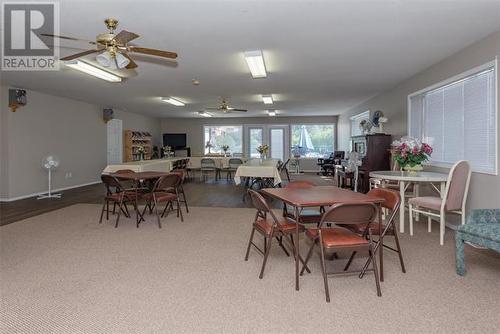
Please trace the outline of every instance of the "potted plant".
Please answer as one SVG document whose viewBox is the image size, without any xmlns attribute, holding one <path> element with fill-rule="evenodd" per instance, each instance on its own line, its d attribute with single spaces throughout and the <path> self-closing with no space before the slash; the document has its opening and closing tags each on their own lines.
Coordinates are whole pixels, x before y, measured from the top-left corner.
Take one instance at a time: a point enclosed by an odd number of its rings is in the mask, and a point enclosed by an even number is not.
<svg viewBox="0 0 500 334">
<path fill-rule="evenodd" d="M 269 146 L 267 145 L 259 145 L 256 150 L 260 154 L 261 158 L 262 159 L 266 159 L 267 155 L 269 151 Z"/>
<path fill-rule="evenodd" d="M 422 143 L 417 139 L 409 137 L 403 137 L 401 140 L 392 142 L 392 146 L 395 160 L 404 170 L 408 171 L 415 172 L 423 170 L 422 163 L 428 160 L 432 154 L 433 150 L 430 145 L 426 143 Z"/>
</svg>

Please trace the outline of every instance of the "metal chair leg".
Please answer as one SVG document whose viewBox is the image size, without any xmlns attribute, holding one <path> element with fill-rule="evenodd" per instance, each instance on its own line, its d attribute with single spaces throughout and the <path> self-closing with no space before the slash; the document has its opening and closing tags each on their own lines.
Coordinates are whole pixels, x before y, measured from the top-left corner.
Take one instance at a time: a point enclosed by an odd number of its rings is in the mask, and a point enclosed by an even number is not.
<svg viewBox="0 0 500 334">
<path fill-rule="evenodd" d="M 159 228 L 162 228 L 160 217 L 159 213 L 158 212 L 158 204 L 155 197 L 154 199 L 155 205 L 154 210 L 155 208 L 155 215 L 156 213 Z"/>
<path fill-rule="evenodd" d="M 302 276 L 305 269 L 305 265 L 307 265 L 307 264 L 310 259 L 313 252 L 313 250 L 315 246 L 315 242 L 314 240 L 307 254 L 306 259 L 305 258 L 304 264 L 300 272 L 301 277 Z"/>
<path fill-rule="evenodd" d="M 354 250 L 350 257 L 347 263 L 344 268 L 344 271 L 347 271 L 349 269 L 350 265 L 352 262 L 357 252 L 355 251 Z"/>
<path fill-rule="evenodd" d="M 401 268 L 403 273 L 406 273 L 406 271 L 403 259 L 401 247 L 400 246 L 398 234 L 396 230 L 396 227 L 394 227 L 394 233 L 395 241 L 398 252 L 399 260 L 400 260 Z"/>
<path fill-rule="evenodd" d="M 300 262 L 302 263 L 303 267 L 308 273 L 312 273 L 311 272 L 309 268 L 305 263 L 303 258 L 302 258 L 300 254 L 297 254 L 298 257 Z M 291 246 L 294 251 L 294 258 L 296 261 L 295 252 L 296 248 L 295 245 L 293 235 L 289 235 L 290 239 Z"/>
<path fill-rule="evenodd" d="M 255 231 L 255 229 L 253 226 L 252 229 L 250 237 L 248 244 L 246 253 L 245 257 L 245 261 L 249 261 L 248 260 L 250 249 L 252 244 Z"/>
<path fill-rule="evenodd" d="M 106 205 L 107 201 L 108 200 L 104 200 L 100 216 L 99 223 L 100 225 L 102 222 L 102 221 Z"/>
<path fill-rule="evenodd" d="M 272 237 L 269 237 L 267 242 L 266 248 L 262 265 L 261 270 L 259 277 L 259 279 L 262 279 L 263 277 L 265 267 L 270 251 L 272 239 Z"/>
<path fill-rule="evenodd" d="M 328 283 L 326 271 L 326 267 L 324 255 L 324 250 L 322 245 L 321 244 L 319 245 L 320 249 L 320 254 L 322 271 L 324 283 L 325 293 L 326 298 L 326 302 L 330 302 L 330 297 Z"/>
<path fill-rule="evenodd" d="M 122 209 L 121 211 L 121 206 L 122 202 L 119 202 L 118 204 L 119 208 L 118 215 L 117 213 L 117 218 L 115 224 L 115 228 L 119 227 L 118 226 L 119 220 L 121 215 Z"/>
<path fill-rule="evenodd" d="M 376 258 L 376 255 L 373 250 L 373 244 L 371 232 L 369 232 L 370 245 L 369 246 L 369 255 L 372 261 L 372 265 L 374 273 L 377 291 L 377 296 L 381 297 L 381 293 L 380 284 L 378 273 Z"/>
</svg>

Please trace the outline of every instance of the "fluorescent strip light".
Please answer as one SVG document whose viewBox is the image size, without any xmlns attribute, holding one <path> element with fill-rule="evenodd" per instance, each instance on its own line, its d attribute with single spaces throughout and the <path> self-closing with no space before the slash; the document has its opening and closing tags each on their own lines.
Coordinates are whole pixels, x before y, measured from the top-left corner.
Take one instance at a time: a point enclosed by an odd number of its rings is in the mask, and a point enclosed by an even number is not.
<svg viewBox="0 0 500 334">
<path fill-rule="evenodd" d="M 262 99 L 264 104 L 273 104 L 273 100 L 272 95 L 262 95 Z"/>
<path fill-rule="evenodd" d="M 268 115 L 271 116 L 276 116 L 276 111 L 274 110 L 268 110 Z"/>
<path fill-rule="evenodd" d="M 163 97 L 160 99 L 164 102 L 171 104 L 175 106 L 185 106 L 185 103 L 179 100 L 175 99 L 171 97 Z"/>
<path fill-rule="evenodd" d="M 199 115 L 205 117 L 212 117 L 212 115 L 206 112 L 202 111 L 198 112 Z"/>
<path fill-rule="evenodd" d="M 88 63 L 80 60 L 66 62 L 65 65 L 71 68 L 85 73 L 104 80 L 111 82 L 121 82 L 122 78 L 112 73 L 99 68 Z"/>
<path fill-rule="evenodd" d="M 244 52 L 244 56 L 253 78 L 263 78 L 267 77 L 266 69 L 262 52 L 261 50 L 257 50 L 253 51 L 248 51 Z"/>
</svg>

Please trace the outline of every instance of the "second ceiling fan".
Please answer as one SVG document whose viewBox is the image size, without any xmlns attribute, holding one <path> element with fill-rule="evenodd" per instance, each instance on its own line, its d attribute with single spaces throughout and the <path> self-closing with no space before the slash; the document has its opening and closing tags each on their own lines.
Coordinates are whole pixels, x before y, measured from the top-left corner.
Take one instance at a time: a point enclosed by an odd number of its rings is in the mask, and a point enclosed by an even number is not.
<svg viewBox="0 0 500 334">
<path fill-rule="evenodd" d="M 243 109 L 232 107 L 229 104 L 225 98 L 222 98 L 221 104 L 217 107 L 209 107 L 205 108 L 206 110 L 215 111 L 219 111 L 224 113 L 241 112 L 245 112 L 249 111 L 247 109 Z"/>
<path fill-rule="evenodd" d="M 103 66 L 112 69 L 132 69 L 139 66 L 133 60 L 128 53 L 137 53 L 172 59 L 177 58 L 177 53 L 173 52 L 141 47 L 127 44 L 140 36 L 138 34 L 124 30 L 121 31 L 117 34 L 113 33 L 118 25 L 118 20 L 112 18 L 108 18 L 104 22 L 109 31 L 96 36 L 96 41 L 91 41 L 72 37 L 47 34 L 40 34 L 43 36 L 76 41 L 83 41 L 96 46 L 96 48 L 61 58 L 62 61 L 70 61 L 94 53 L 99 53 L 96 58 L 97 62 Z"/>
</svg>

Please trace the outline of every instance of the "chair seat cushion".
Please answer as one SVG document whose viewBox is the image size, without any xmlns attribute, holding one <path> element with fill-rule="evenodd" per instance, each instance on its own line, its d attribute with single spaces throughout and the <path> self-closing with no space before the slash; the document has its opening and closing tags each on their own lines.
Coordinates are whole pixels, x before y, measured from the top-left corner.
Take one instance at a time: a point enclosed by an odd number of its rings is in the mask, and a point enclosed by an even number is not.
<svg viewBox="0 0 500 334">
<path fill-rule="evenodd" d="M 409 203 L 415 206 L 417 206 L 430 209 L 437 210 L 439 211 L 441 207 L 442 199 L 439 197 L 425 196 L 427 197 L 416 197 L 409 199 Z"/>
<path fill-rule="evenodd" d="M 161 191 L 163 192 L 155 192 L 154 195 L 155 199 L 156 197 L 156 201 L 162 202 L 167 201 L 171 201 L 176 199 L 177 197 L 175 193 L 167 192 Z M 143 195 L 143 198 L 148 201 L 151 200 L 153 200 L 153 193 L 148 193 Z"/>
<path fill-rule="evenodd" d="M 275 227 L 274 233 L 283 233 L 288 234 L 296 232 L 296 223 L 284 218 L 278 220 L 279 224 L 277 230 Z M 267 219 L 258 219 L 255 223 L 255 227 L 266 235 L 270 235 L 272 226 L 274 221 L 271 217 Z M 301 225 L 299 223 L 299 232 L 302 232 L 306 229 Z"/>
<path fill-rule="evenodd" d="M 366 228 L 367 223 L 360 223 L 358 224 L 351 224 L 345 225 L 339 224 L 339 226 L 343 227 L 352 231 L 358 234 L 363 234 Z M 378 222 L 374 222 L 370 224 L 371 232 L 372 230 L 372 235 L 379 235 L 379 227 L 382 232 L 383 232 L 386 227 L 385 224 L 379 224 Z M 392 228 L 390 228 L 387 234 L 390 234 Z"/>
<path fill-rule="evenodd" d="M 351 246 L 366 245 L 370 242 L 364 238 L 343 227 L 335 227 L 331 228 L 323 228 L 322 233 L 323 245 L 328 248 L 329 247 L 338 247 Z M 315 240 L 318 236 L 318 228 L 312 228 L 306 230 L 306 235 Z"/>
<path fill-rule="evenodd" d="M 118 202 L 120 201 L 122 196 L 123 196 L 123 201 L 132 201 L 136 199 L 136 193 L 132 191 L 126 191 L 124 192 L 118 193 L 114 193 L 106 196 L 106 198 L 112 201 Z M 137 197 L 141 197 L 141 194 L 139 193 L 138 192 Z"/>
<path fill-rule="evenodd" d="M 467 223 L 469 224 L 460 225 L 458 228 L 458 232 L 469 234 L 482 238 L 488 239 L 493 241 L 500 242 L 500 224 L 496 223 Z"/>
</svg>

